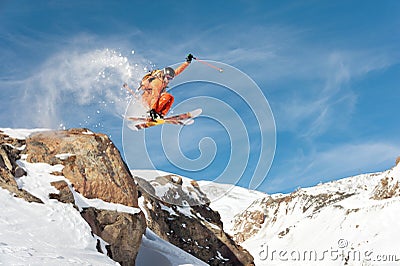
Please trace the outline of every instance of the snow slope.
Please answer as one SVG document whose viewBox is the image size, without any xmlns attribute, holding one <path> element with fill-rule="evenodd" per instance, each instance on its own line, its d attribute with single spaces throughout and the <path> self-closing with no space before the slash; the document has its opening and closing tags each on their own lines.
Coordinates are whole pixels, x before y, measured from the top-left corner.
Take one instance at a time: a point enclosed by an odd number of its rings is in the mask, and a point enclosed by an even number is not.
<svg viewBox="0 0 400 266">
<path fill-rule="evenodd" d="M 7 190 L 0 189 L 0 200 L 2 203 L 2 210 L 0 213 L 0 265 L 118 265 L 108 257 L 100 253 L 96 249 L 96 240 L 91 234 L 91 230 L 88 224 L 82 219 L 80 215 L 71 205 L 61 204 L 55 201 L 50 201 L 45 204 L 29 203 L 21 199 L 13 197 Z"/>
<path fill-rule="evenodd" d="M 241 213 L 253 202 L 258 199 L 263 198 L 267 195 L 266 194 L 255 190 L 250 190 L 240 187 L 229 184 L 224 184 L 214 183 L 210 181 L 197 181 L 202 191 L 206 193 L 209 198 L 214 199 L 210 202 L 210 206 L 213 210 L 217 210 L 221 216 L 222 221 L 224 226 L 224 231 L 231 235 L 235 232 L 232 231 L 234 218 L 235 215 Z"/>
</svg>

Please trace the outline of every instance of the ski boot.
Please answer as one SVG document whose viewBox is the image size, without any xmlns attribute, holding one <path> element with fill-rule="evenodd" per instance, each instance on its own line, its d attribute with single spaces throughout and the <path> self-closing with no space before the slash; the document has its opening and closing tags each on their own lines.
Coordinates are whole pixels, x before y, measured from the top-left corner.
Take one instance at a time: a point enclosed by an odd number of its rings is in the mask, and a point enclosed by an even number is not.
<svg viewBox="0 0 400 266">
<path fill-rule="evenodd" d="M 152 121 L 155 122 L 156 122 L 157 119 L 162 119 L 165 117 L 162 114 L 158 113 L 153 109 L 152 108 L 149 112 L 149 115 Z"/>
</svg>

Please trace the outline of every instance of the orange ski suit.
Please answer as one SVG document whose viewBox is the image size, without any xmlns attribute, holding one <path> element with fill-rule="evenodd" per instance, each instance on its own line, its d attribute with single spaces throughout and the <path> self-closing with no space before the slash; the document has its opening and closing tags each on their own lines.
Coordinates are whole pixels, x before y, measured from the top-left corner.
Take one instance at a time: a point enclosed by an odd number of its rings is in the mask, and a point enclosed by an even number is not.
<svg viewBox="0 0 400 266">
<path fill-rule="evenodd" d="M 141 88 L 144 92 L 143 91 L 142 99 L 144 103 L 150 110 L 153 109 L 158 113 L 164 116 L 168 113 L 174 101 L 174 97 L 170 94 L 166 92 L 167 84 L 168 86 L 169 81 L 165 78 L 162 70 L 157 70 L 146 78 L 146 75 L 143 79 L 141 83 Z M 181 73 L 189 66 L 190 62 L 185 62 L 175 69 L 175 77 Z"/>
</svg>

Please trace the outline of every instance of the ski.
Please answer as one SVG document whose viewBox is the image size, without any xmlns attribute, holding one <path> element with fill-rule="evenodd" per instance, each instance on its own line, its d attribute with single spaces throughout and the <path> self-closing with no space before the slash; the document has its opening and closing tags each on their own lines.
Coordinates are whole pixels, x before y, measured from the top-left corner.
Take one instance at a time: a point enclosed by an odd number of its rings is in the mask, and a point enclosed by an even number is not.
<svg viewBox="0 0 400 266">
<path fill-rule="evenodd" d="M 155 121 L 148 117 L 129 117 L 126 119 L 136 122 L 142 122 L 134 125 L 135 129 L 138 130 L 155 126 L 165 124 L 169 124 L 182 125 L 184 126 L 189 125 L 194 123 L 193 119 L 197 117 L 202 113 L 202 109 L 199 108 L 190 112 L 180 114 L 167 117 L 163 119 L 156 119 Z"/>
<path fill-rule="evenodd" d="M 171 119 L 167 120 L 163 119 L 158 119 L 155 121 L 151 121 L 143 123 L 137 124 L 135 126 L 136 129 L 138 130 L 155 126 L 165 124 L 183 125 L 184 126 L 189 125 L 194 123 L 194 120 L 191 118 L 190 118 L 183 120 Z"/>
</svg>

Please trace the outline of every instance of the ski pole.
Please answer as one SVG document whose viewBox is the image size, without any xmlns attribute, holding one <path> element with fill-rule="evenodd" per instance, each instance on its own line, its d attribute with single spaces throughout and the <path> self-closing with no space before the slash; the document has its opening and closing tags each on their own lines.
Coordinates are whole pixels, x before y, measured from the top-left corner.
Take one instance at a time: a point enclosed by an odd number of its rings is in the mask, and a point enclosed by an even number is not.
<svg viewBox="0 0 400 266">
<path fill-rule="evenodd" d="M 209 63 L 194 57 L 195 60 L 208 66 L 217 70 L 222 73 L 223 71 L 223 69 L 213 65 Z"/>
</svg>

